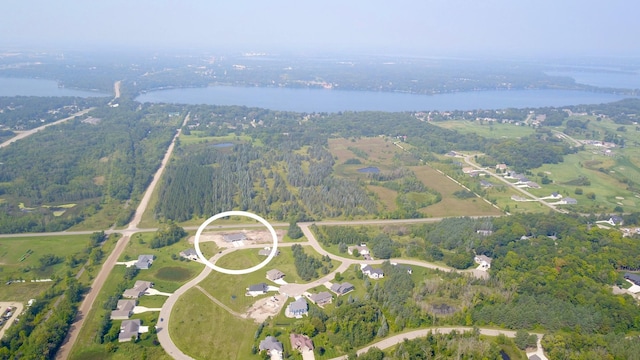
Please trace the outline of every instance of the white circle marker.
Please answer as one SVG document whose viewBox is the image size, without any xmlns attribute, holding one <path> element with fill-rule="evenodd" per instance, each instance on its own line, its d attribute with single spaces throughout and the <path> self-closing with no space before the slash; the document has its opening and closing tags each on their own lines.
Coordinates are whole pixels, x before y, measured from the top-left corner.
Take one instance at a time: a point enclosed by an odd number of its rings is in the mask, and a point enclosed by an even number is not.
<svg viewBox="0 0 640 360">
<path fill-rule="evenodd" d="M 196 252 L 199 258 L 204 264 L 212 269 L 225 274 L 237 275 L 246 274 L 259 270 L 268 264 L 275 256 L 277 252 L 278 238 L 273 226 L 263 218 L 253 213 L 242 211 L 227 211 L 215 215 L 206 220 L 199 228 L 195 236 L 194 243 Z M 205 258 L 200 249 L 199 243 L 201 234 L 206 227 L 208 225 L 212 222 L 221 218 L 229 216 L 242 216 L 251 218 L 258 221 L 268 228 L 273 238 L 273 246 L 270 253 L 266 259 L 257 265 L 250 268 L 240 269 L 227 269 L 216 266 Z"/>
</svg>

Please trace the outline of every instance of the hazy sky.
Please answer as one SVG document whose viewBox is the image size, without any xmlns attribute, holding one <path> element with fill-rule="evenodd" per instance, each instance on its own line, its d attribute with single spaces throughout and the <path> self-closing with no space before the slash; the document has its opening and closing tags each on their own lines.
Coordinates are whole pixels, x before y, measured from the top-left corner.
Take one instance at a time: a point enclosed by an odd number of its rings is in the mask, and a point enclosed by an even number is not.
<svg viewBox="0 0 640 360">
<path fill-rule="evenodd" d="M 3 0 L 0 6 L 3 15 L 0 24 L 0 46 L 66 48 L 98 47 L 107 48 L 181 49 L 198 48 L 214 50 L 223 47 L 246 51 L 317 50 L 426 55 L 491 55 L 560 56 L 583 55 L 623 56 L 640 55 L 640 26 L 637 21 L 640 3 L 632 0 L 323 0 L 73 0 Z"/>
</svg>

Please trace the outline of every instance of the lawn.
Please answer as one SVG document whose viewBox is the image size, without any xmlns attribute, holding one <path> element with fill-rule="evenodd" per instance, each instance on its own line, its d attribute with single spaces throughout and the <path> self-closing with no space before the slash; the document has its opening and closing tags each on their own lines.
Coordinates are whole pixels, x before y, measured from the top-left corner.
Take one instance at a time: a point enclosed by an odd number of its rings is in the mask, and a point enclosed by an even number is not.
<svg viewBox="0 0 640 360">
<path fill-rule="evenodd" d="M 285 279 L 288 283 L 304 283 L 297 274 L 294 263 L 292 251 L 289 247 L 280 247 L 280 255 L 276 256 L 271 262 L 262 269 L 246 275 L 231 275 L 213 272 L 204 280 L 200 284 L 204 289 L 233 310 L 242 313 L 258 299 L 269 295 L 264 295 L 257 297 L 245 296 L 246 290 L 250 285 L 261 283 L 266 283 L 273 286 L 279 286 L 266 278 L 266 271 L 273 269 L 277 269 L 286 274 Z M 216 265 L 227 268 L 245 268 L 253 266 L 257 264 L 265 258 L 257 256 L 258 249 L 242 249 L 226 255 L 217 262 Z M 304 246 L 304 252 L 319 259 L 321 257 L 310 246 Z M 339 264 L 337 261 L 332 261 L 334 270 Z"/>
<path fill-rule="evenodd" d="M 207 296 L 197 289 L 193 288 L 188 291 L 179 299 L 174 307 L 171 315 L 170 332 L 175 343 L 183 352 L 197 359 L 260 359 L 260 355 L 251 355 L 251 349 L 254 344 L 254 335 L 258 326 L 252 320 L 240 319 L 235 317 L 210 300 Z"/>
</svg>

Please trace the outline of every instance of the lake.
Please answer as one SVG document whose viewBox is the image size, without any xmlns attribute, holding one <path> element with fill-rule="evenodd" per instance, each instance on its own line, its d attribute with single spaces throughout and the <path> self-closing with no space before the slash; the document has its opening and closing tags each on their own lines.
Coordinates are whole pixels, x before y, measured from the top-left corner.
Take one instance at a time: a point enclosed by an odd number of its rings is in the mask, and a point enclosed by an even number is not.
<svg viewBox="0 0 640 360">
<path fill-rule="evenodd" d="M 573 78 L 577 83 L 601 87 L 605 87 L 631 89 L 640 89 L 640 73 L 636 72 L 605 71 L 597 71 L 585 69 L 584 71 L 560 71 L 546 72 L 546 74 L 553 76 L 564 76 Z"/>
<path fill-rule="evenodd" d="M 422 95 L 401 93 L 313 89 L 222 86 L 212 86 L 200 88 L 186 88 L 151 91 L 138 96 L 136 100 L 140 102 L 224 105 L 235 105 L 264 108 L 275 110 L 303 112 L 382 111 L 394 112 L 407 111 L 496 109 L 510 108 L 544 107 L 550 106 L 557 107 L 572 105 L 607 103 L 623 99 L 625 96 L 610 94 L 563 90 L 515 90 L 464 92 L 433 95 Z"/>
<path fill-rule="evenodd" d="M 111 96 L 113 95 L 97 92 L 87 91 L 64 88 L 58 87 L 58 83 L 52 80 L 21 78 L 0 78 L 0 96 L 5 96 L 9 97 L 18 96 L 62 97 L 64 96 L 75 97 L 104 97 Z"/>
</svg>

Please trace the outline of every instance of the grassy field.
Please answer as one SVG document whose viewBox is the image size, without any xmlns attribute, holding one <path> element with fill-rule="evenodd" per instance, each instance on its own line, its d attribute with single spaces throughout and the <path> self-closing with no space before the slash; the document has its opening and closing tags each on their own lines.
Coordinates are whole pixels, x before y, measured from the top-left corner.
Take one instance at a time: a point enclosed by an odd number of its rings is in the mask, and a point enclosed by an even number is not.
<svg viewBox="0 0 640 360">
<path fill-rule="evenodd" d="M 428 166 L 410 167 L 418 178 L 428 187 L 438 191 L 443 196 L 440 202 L 420 210 L 429 217 L 460 216 L 477 216 L 498 215 L 502 213 L 499 210 L 479 198 L 461 199 L 456 198 L 453 193 L 462 189 L 461 187 L 442 174 L 441 174 L 434 169 Z"/>
<path fill-rule="evenodd" d="M 251 355 L 251 349 L 254 344 L 254 335 L 258 326 L 252 320 L 240 319 L 235 317 L 214 303 L 196 288 L 192 288 L 179 299 L 173 309 L 170 332 L 175 343 L 185 353 L 197 359 L 261 359 L 260 355 Z"/>
<path fill-rule="evenodd" d="M 27 237 L 5 238 L 0 239 L 0 275 L 5 282 L 11 279 L 23 279 L 27 280 L 49 278 L 65 270 L 65 262 L 68 257 L 82 253 L 84 248 L 89 245 L 89 235 L 76 235 L 72 236 L 64 235 L 57 235 L 55 236 L 41 236 Z M 43 268 L 41 266 L 40 259 L 45 255 L 53 255 L 61 259 L 61 263 Z"/>
<path fill-rule="evenodd" d="M 486 123 L 481 125 L 479 121 L 457 120 L 447 120 L 449 121 L 431 122 L 431 124 L 444 128 L 457 131 L 464 134 L 468 134 L 472 133 L 487 138 L 494 138 L 498 139 L 503 138 L 520 138 L 535 133 L 535 129 L 527 126 L 517 126 L 513 124 L 494 124 L 490 125 Z"/>
</svg>

